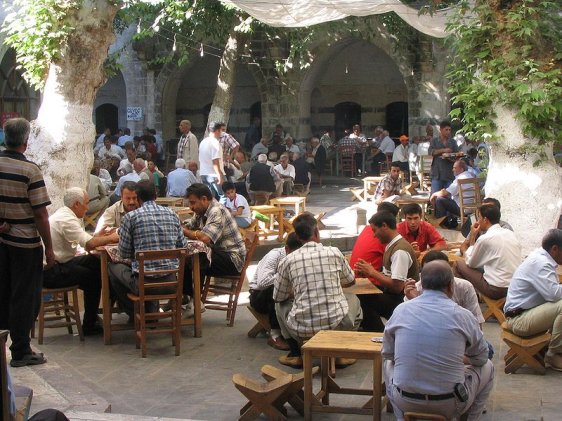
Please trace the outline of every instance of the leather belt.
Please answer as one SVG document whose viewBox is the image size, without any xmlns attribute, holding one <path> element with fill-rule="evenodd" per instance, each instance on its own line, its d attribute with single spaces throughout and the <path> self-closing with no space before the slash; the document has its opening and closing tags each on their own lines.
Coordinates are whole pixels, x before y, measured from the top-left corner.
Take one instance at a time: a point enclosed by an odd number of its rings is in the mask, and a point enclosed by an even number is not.
<svg viewBox="0 0 562 421">
<path fill-rule="evenodd" d="M 429 395 L 416 393 L 412 393 L 402 390 L 396 386 L 397 391 L 400 393 L 402 397 L 410 398 L 412 399 L 432 401 L 437 401 L 449 399 L 455 397 L 454 393 L 443 394 L 435 395 Z"/>
<path fill-rule="evenodd" d="M 521 314 L 527 310 L 528 309 L 516 308 L 515 308 L 504 313 L 506 317 L 511 318 L 515 317 Z"/>
</svg>

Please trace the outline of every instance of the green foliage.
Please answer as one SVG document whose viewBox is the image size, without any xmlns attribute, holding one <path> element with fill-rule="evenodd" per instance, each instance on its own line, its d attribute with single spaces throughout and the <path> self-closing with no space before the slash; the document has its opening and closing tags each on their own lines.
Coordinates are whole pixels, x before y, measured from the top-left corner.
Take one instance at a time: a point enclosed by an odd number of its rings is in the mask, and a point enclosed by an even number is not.
<svg viewBox="0 0 562 421">
<path fill-rule="evenodd" d="M 24 69 L 23 76 L 29 84 L 38 89 L 43 87 L 50 63 L 57 60 L 64 49 L 70 35 L 74 29 L 67 17 L 77 13 L 81 5 L 81 0 L 15 0 L 9 14 L 6 19 L 2 30 L 6 35 L 6 44 L 15 49 L 17 60 Z"/>
<path fill-rule="evenodd" d="M 562 38 L 560 32 L 562 21 L 558 6 L 552 1 L 518 0 L 509 2 L 477 0 L 472 9 L 468 1 L 464 0 L 459 3 L 461 12 L 454 16 L 448 28 L 452 33 L 448 40 L 453 53 L 448 74 L 453 103 L 463 107 L 462 112 L 463 131 L 476 140 L 498 141 L 494 120 L 495 115 L 494 106 L 499 105 L 514 111 L 526 138 L 535 140 L 534 145 L 526 145 L 526 152 L 537 151 L 536 144 L 559 141 L 562 128 L 561 114 L 562 110 Z M 451 113 L 452 118 L 461 118 L 461 108 L 456 108 Z"/>
</svg>

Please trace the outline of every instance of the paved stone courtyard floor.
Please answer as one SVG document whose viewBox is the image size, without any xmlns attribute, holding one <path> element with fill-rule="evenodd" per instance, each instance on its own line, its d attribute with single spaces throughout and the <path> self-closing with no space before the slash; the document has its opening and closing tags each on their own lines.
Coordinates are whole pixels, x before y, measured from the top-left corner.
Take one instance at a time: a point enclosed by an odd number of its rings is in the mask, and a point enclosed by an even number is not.
<svg viewBox="0 0 562 421">
<path fill-rule="evenodd" d="M 104 347 L 102 337 L 87 337 L 83 343 L 75 336 L 68 335 L 64 329 L 50 329 L 46 331 L 44 344 L 40 346 L 32 339 L 32 345 L 47 355 L 48 363 L 40 366 L 11 369 L 16 384 L 24 384 L 34 389 L 32 413 L 48 407 L 62 410 L 73 420 L 136 420 L 153 419 L 235 420 L 246 400 L 232 385 L 232 375 L 239 372 L 256 379 L 260 379 L 260 368 L 267 363 L 292 371 L 280 365 L 276 359 L 283 353 L 268 347 L 264 337 L 248 338 L 246 333 L 254 324 L 253 316 L 242 305 L 238 310 L 234 327 L 226 327 L 225 312 L 207 310 L 203 315 L 203 338 L 193 338 L 192 329 L 183 328 L 181 356 L 175 357 L 170 338 L 165 335 L 149 337 L 148 358 L 143 359 L 135 348 L 132 331 L 115 332 L 113 345 Z M 562 374 L 549 369 L 544 376 L 532 374 L 525 368 L 512 375 L 504 374 L 503 357 L 507 350 L 505 344 L 501 343 L 499 325 L 493 321 L 484 324 L 485 337 L 497 349 L 493 360 L 496 370 L 495 385 L 482 420 L 561 420 Z M 351 249 L 357 231 L 348 182 L 344 185 L 341 179 L 329 179 L 326 188 L 314 188 L 308 200 L 307 208 L 314 213 L 322 211 L 328 212 L 324 221 L 331 230 L 321 232 L 325 241 L 339 246 L 342 250 Z M 367 361 L 359 361 L 354 365 L 337 372 L 337 381 L 345 386 L 371 387 L 371 364 Z M 314 420 L 368 420 L 368 416 L 328 414 L 324 415 L 314 414 Z M 334 396 L 332 402 L 363 404 L 366 397 Z M 268 246 L 279 246 L 274 239 L 262 246 L 261 255 Z M 288 409 L 289 419 L 301 419 L 297 412 Z M 447 232 L 447 238 L 456 240 L 457 232 Z M 383 413 L 382 420 L 393 420 L 394 415 Z M 250 276 L 255 269 L 255 263 L 250 269 Z M 315 386 L 316 390 L 320 387 L 316 379 Z"/>
</svg>

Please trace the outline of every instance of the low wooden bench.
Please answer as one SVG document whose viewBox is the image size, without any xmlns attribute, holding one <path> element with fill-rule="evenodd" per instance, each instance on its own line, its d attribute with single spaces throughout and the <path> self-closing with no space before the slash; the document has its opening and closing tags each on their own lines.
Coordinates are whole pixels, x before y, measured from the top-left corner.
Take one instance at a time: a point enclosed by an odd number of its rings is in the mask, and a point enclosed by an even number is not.
<svg viewBox="0 0 562 421">
<path fill-rule="evenodd" d="M 528 337 L 520 337 L 513 333 L 509 328 L 506 322 L 501 324 L 502 332 L 502 339 L 507 345 L 509 349 L 506 355 L 504 356 L 505 366 L 504 370 L 506 374 L 514 373 L 525 364 L 540 374 L 545 374 L 546 370 L 544 360 L 544 356 L 542 352 L 548 345 L 551 338 L 551 333 L 547 332 Z"/>
<path fill-rule="evenodd" d="M 503 312 L 503 307 L 506 301 L 506 297 L 501 298 L 496 300 L 489 297 L 481 293 L 478 293 L 488 308 L 483 312 L 483 317 L 486 322 L 490 317 L 494 316 L 497 320 L 499 324 L 503 324 L 506 320 L 505 316 Z"/>
<path fill-rule="evenodd" d="M 255 318 L 257 322 L 247 333 L 248 337 L 253 338 L 257 337 L 258 334 L 262 333 L 266 335 L 270 332 L 271 328 L 268 315 L 257 312 L 254 308 L 249 305 L 248 304 L 247 308 Z"/>
</svg>

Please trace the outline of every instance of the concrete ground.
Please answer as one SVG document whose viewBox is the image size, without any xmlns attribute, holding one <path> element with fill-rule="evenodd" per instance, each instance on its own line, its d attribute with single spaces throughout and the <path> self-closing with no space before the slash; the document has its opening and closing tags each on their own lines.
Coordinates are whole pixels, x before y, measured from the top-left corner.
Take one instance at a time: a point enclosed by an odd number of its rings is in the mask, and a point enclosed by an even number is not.
<svg viewBox="0 0 562 421">
<path fill-rule="evenodd" d="M 194 338 L 191 329 L 185 328 L 182 337 L 181 356 L 175 357 L 170 338 L 165 335 L 149 337 L 148 358 L 143 359 L 135 348 L 132 331 L 115 332 L 113 345 L 103 346 L 102 337 L 87 337 L 83 343 L 75 336 L 68 335 L 64 329 L 50 329 L 46 331 L 44 344 L 40 346 L 33 340 L 33 346 L 46 354 L 49 363 L 40 366 L 11 369 L 16 384 L 24 384 L 34 389 L 32 413 L 48 407 L 62 410 L 73 420 L 154 420 L 158 419 L 235 420 L 246 400 L 233 386 L 231 379 L 234 373 L 242 373 L 258 380 L 261 366 L 269 364 L 292 371 L 280 365 L 276 360 L 283 353 L 268 347 L 264 337 L 248 338 L 246 334 L 256 321 L 243 305 L 238 310 L 234 327 L 226 327 L 225 312 L 207 310 L 203 315 L 203 338 Z M 500 328 L 496 322 L 487 322 L 484 326 L 485 337 L 496 349 L 494 360 L 496 371 L 495 385 L 482 420 L 561 420 L 559 412 L 562 374 L 551 370 L 543 376 L 531 374 L 527 369 L 521 369 L 517 374 L 505 375 L 503 357 L 507 350 L 500 338 Z M 307 208 L 314 213 L 327 212 L 324 222 L 331 230 L 322 232 L 323 240 L 345 250 L 351 249 L 357 232 L 348 181 L 333 178 L 325 188 L 314 188 L 308 200 Z M 367 361 L 359 361 L 354 365 L 337 372 L 337 381 L 343 385 L 358 387 L 371 387 L 371 364 Z M 351 420 L 370 419 L 364 415 L 314 414 L 314 420 Z M 366 397 L 334 396 L 331 402 L 363 404 Z M 262 246 L 261 255 L 269 247 L 278 245 L 275 239 Z M 458 232 L 446 232 L 447 238 L 457 240 Z M 290 419 L 301 419 L 295 411 L 288 409 Z M 382 420 L 394 419 L 393 415 L 383 413 Z M 250 276 L 255 268 L 255 263 L 250 270 Z"/>
</svg>

